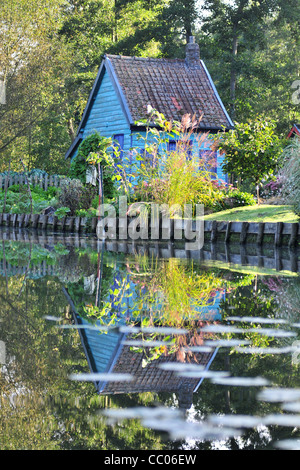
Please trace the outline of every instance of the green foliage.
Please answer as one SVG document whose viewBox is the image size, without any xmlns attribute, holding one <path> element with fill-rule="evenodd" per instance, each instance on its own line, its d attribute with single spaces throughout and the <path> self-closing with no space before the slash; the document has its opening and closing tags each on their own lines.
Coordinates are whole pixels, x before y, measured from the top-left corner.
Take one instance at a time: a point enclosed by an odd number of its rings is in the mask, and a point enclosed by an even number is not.
<svg viewBox="0 0 300 470">
<path fill-rule="evenodd" d="M 8 188 L 6 200 L 6 204 L 5 211 L 8 213 L 22 214 L 26 214 L 30 213 L 30 200 L 28 192 L 27 187 L 23 185 L 13 185 Z M 31 187 L 31 193 L 33 205 L 33 213 L 40 213 L 45 209 L 50 206 L 56 207 L 58 203 L 57 199 L 57 195 L 58 189 L 56 188 L 49 187 L 47 191 L 45 191 L 39 187 Z M 4 210 L 3 209 L 4 201 L 4 191 L 0 191 L 0 211 Z"/>
<path fill-rule="evenodd" d="M 60 219 L 61 219 L 66 216 L 70 212 L 70 208 L 68 207 L 59 207 L 55 212 L 55 216 L 59 217 L 57 218 Z"/>
<path fill-rule="evenodd" d="M 213 207 L 214 211 L 221 211 L 232 208 L 236 207 L 247 206 L 252 206 L 256 204 L 256 201 L 254 197 L 251 193 L 240 191 L 240 190 L 229 185 L 223 187 L 223 197 L 221 200 L 217 200 Z"/>
<path fill-rule="evenodd" d="M 79 217 L 88 217 L 86 218 L 96 217 L 97 215 L 97 209 L 96 209 L 92 207 L 87 210 L 85 209 L 80 209 L 76 211 L 75 215 Z"/>
<path fill-rule="evenodd" d="M 62 207 L 68 207 L 70 210 L 70 214 L 71 216 L 75 215 L 76 211 L 80 209 L 88 209 L 94 196 L 95 191 L 94 187 L 90 187 L 86 186 L 78 179 L 73 179 L 67 178 L 62 180 L 59 193 L 59 202 Z"/>
<path fill-rule="evenodd" d="M 268 120 L 258 117 L 255 121 L 237 124 L 235 129 L 217 136 L 216 139 L 219 149 L 225 153 L 224 163 L 223 168 L 228 174 L 238 176 L 243 180 L 248 179 L 252 180 L 258 187 L 262 179 L 273 173 L 278 164 L 280 154 L 282 150 L 282 142 L 276 134 L 276 123 L 272 120 Z"/>
<path fill-rule="evenodd" d="M 86 180 L 86 171 L 88 166 L 87 161 L 88 155 L 92 152 L 96 152 L 101 138 L 99 133 L 94 133 L 93 135 L 89 136 L 80 144 L 76 157 L 72 161 L 70 167 L 69 175 L 71 178 L 78 179 L 84 184 Z"/>
<path fill-rule="evenodd" d="M 86 183 L 86 172 L 93 158 L 91 155 L 102 155 L 102 152 L 106 150 L 108 146 L 112 146 L 112 140 L 102 137 L 97 131 L 95 133 L 87 137 L 79 146 L 77 154 L 71 163 L 69 174 L 71 178 L 79 179 L 82 183 Z M 100 159 L 102 168 L 103 172 L 103 184 L 105 197 L 110 198 L 114 196 L 114 187 L 112 178 L 112 174 L 105 158 L 100 157 Z"/>
<path fill-rule="evenodd" d="M 276 119 L 278 131 L 285 136 L 292 122 L 298 122 L 299 116 L 299 107 L 291 101 L 291 84 L 299 75 L 299 42 L 300 38 L 298 25 L 299 11 L 299 0 L 290 0 L 288 6 L 281 0 L 256 2 L 235 0 L 229 2 L 225 0 L 203 0 L 200 11 L 201 23 L 201 30 L 197 32 L 197 39 L 199 43 L 202 57 L 215 83 L 226 108 L 230 113 L 232 118 L 238 122 L 255 119 L 258 114 L 268 118 Z"/>
<path fill-rule="evenodd" d="M 135 183 L 135 187 L 127 186 L 134 191 L 132 197 L 134 202 L 141 202 L 161 204 L 165 204 L 174 209 L 171 215 L 175 215 L 176 209 L 184 210 L 184 204 L 191 204 L 194 213 L 196 206 L 203 204 L 206 208 L 212 208 L 217 201 L 223 199 L 223 194 L 219 186 L 213 179 L 216 175 L 207 161 L 199 161 L 198 152 L 190 154 L 190 141 L 193 140 L 200 147 L 202 143 L 207 137 L 206 135 L 198 136 L 194 130 L 198 123 L 189 115 L 184 115 L 181 122 L 174 121 L 170 122 L 166 120 L 165 116 L 148 106 L 149 118 L 138 123 L 147 127 L 146 136 L 140 136 L 145 150 L 142 156 L 139 148 L 131 150 L 132 160 L 136 162 L 125 167 L 123 158 L 123 165 L 115 165 L 115 173 L 120 185 L 126 187 L 126 182 L 122 172 L 126 172 L 127 178 Z M 177 140 L 176 150 L 168 150 L 168 140 Z"/>
</svg>

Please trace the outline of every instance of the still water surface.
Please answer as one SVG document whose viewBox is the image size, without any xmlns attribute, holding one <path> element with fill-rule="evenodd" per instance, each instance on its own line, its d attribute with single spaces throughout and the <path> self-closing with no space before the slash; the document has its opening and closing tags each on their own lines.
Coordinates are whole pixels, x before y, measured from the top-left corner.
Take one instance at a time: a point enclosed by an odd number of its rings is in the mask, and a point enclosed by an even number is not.
<svg viewBox="0 0 300 470">
<path fill-rule="evenodd" d="M 194 259 L 189 254 L 174 258 L 174 250 L 159 251 L 126 249 L 110 251 L 98 241 L 87 237 L 62 237 L 0 232 L 0 384 L 1 390 L 0 423 L 0 450 L 16 449 L 167 450 L 177 449 L 196 450 L 300 449 L 300 279 L 297 269 L 277 269 L 262 266 L 261 260 L 268 264 L 268 255 L 253 265 L 229 263 L 228 252 L 225 262 L 214 262 L 203 253 Z M 298 257 L 289 264 L 297 268 Z"/>
</svg>

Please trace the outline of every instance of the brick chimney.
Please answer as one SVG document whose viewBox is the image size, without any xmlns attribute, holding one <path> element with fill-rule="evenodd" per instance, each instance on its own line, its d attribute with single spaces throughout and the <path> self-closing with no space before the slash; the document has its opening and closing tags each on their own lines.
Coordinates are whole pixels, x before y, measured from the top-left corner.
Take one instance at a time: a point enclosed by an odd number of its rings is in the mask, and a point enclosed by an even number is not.
<svg viewBox="0 0 300 470">
<path fill-rule="evenodd" d="M 186 57 L 185 59 L 187 66 L 192 67 L 200 67 L 200 51 L 199 46 L 196 42 L 195 44 L 195 40 L 194 36 L 190 36 L 189 38 L 189 42 L 186 46 Z"/>
</svg>

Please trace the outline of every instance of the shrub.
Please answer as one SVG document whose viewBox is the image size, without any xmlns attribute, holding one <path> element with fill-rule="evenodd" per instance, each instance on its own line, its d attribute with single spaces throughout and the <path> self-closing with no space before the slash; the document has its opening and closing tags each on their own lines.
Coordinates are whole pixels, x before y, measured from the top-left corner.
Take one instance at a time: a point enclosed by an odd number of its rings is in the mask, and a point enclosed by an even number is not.
<svg viewBox="0 0 300 470">
<path fill-rule="evenodd" d="M 272 174 L 277 167 L 278 160 L 282 151 L 282 142 L 276 134 L 276 122 L 272 120 L 267 120 L 259 116 L 254 121 L 243 123 L 236 123 L 235 129 L 216 137 L 216 141 L 220 150 L 225 153 L 223 169 L 230 175 L 238 175 L 242 180 L 249 179 L 255 183 L 257 190 L 257 200 L 259 203 L 259 188 L 262 180 L 268 175 Z"/>
<path fill-rule="evenodd" d="M 265 198 L 270 198 L 277 197 L 281 196 L 282 188 L 282 180 L 281 178 L 277 176 L 265 182 L 261 190 L 261 196 Z"/>
<path fill-rule="evenodd" d="M 8 213 L 16 213 L 20 214 L 25 213 L 30 213 L 31 208 L 30 199 L 26 187 L 22 186 L 21 185 L 20 192 L 10 191 L 7 192 L 5 211 Z M 43 210 L 50 206 L 57 206 L 57 201 L 55 198 L 47 199 L 43 197 L 39 194 L 32 192 L 33 213 L 39 213 Z M 4 199 L 4 192 L 0 192 L 0 210 L 3 211 Z"/>
<path fill-rule="evenodd" d="M 83 140 L 78 149 L 77 155 L 75 157 L 71 162 L 69 175 L 71 178 L 78 179 L 84 184 L 86 181 L 86 174 L 87 168 L 91 165 L 86 161 L 91 153 L 97 153 L 98 150 L 101 143 L 104 138 L 100 134 L 96 132 Z M 114 186 L 112 179 L 112 172 L 107 164 L 104 160 L 101 162 L 103 173 L 103 179 L 104 193 L 105 197 L 110 198 L 114 197 L 115 193 Z"/>
<path fill-rule="evenodd" d="M 96 188 L 90 185 L 85 185 L 78 179 L 73 179 L 67 178 L 62 180 L 59 193 L 59 202 L 61 206 L 65 207 L 69 207 L 70 211 L 70 215 L 75 215 L 76 211 L 81 209 L 85 210 L 89 209 L 95 196 Z"/>
<path fill-rule="evenodd" d="M 216 200 L 213 206 L 213 210 L 217 212 L 218 211 L 226 210 L 231 208 L 251 205 L 255 205 L 256 203 L 255 197 L 250 193 L 242 191 L 229 185 L 225 185 L 221 188 L 222 194 L 222 199 Z"/>
<path fill-rule="evenodd" d="M 134 200 L 141 202 L 154 202 L 158 204 L 166 204 L 170 206 L 178 205 L 183 209 L 184 204 L 191 204 L 194 211 L 196 204 L 203 205 L 207 208 L 212 208 L 215 202 L 222 199 L 222 192 L 212 179 L 215 175 L 207 165 L 207 162 L 200 162 L 198 156 L 191 153 L 190 141 L 194 140 L 200 146 L 207 135 L 199 135 L 193 131 L 198 123 L 188 115 L 183 116 L 182 121 L 168 122 L 161 113 L 151 109 L 149 119 L 145 124 L 147 128 L 146 136 L 141 138 L 143 142 L 144 152 L 141 156 L 140 148 L 131 151 L 136 154 L 137 163 L 133 170 L 132 178 L 135 182 L 134 193 Z M 176 146 L 175 150 L 169 150 L 167 144 L 168 140 L 176 140 Z M 159 127 L 161 131 L 154 127 L 150 127 L 151 123 Z"/>
<path fill-rule="evenodd" d="M 70 211 L 71 210 L 67 207 L 61 207 L 57 209 L 56 208 L 55 215 L 59 218 L 57 219 L 61 219 L 67 215 Z"/>
<path fill-rule="evenodd" d="M 82 182 L 78 179 L 71 179 L 67 178 L 62 180 L 60 188 L 59 198 L 59 202 L 62 207 L 68 207 L 70 210 L 70 215 L 74 215 L 76 211 L 80 208 L 80 199 L 84 188 Z"/>
</svg>

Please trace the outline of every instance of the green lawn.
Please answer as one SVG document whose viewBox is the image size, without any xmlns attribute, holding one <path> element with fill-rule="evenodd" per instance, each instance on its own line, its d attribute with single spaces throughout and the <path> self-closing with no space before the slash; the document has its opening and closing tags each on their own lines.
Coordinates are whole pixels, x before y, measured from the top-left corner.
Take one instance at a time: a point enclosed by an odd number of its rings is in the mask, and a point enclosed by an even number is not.
<svg viewBox="0 0 300 470">
<path fill-rule="evenodd" d="M 284 222 L 288 223 L 299 222 L 299 218 L 293 211 L 291 205 L 271 205 L 259 204 L 261 205 L 248 206 L 227 210 L 207 215 L 203 218 L 206 220 L 231 221 L 244 222 L 242 221 L 253 222 Z"/>
</svg>

